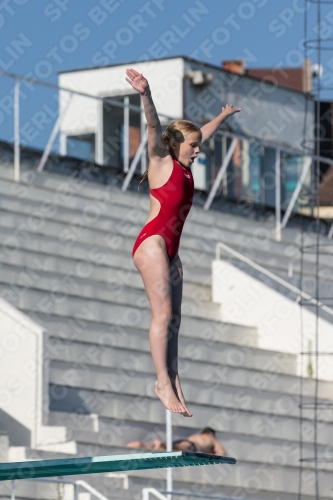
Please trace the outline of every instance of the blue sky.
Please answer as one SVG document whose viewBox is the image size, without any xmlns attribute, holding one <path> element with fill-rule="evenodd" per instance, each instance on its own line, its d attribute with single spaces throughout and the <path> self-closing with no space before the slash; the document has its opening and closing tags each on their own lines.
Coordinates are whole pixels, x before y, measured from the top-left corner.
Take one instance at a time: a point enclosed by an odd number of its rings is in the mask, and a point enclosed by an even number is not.
<svg viewBox="0 0 333 500">
<path fill-rule="evenodd" d="M 304 53 L 303 45 L 305 0 L 234 0 L 228 2 L 224 0 L 90 0 L 82 2 L 78 0 L 58 0 L 38 2 L 33 0 L 5 0 L 0 4 L 0 31 L 1 35 L 0 60 L 0 70 L 22 75 L 28 75 L 46 82 L 57 83 L 57 71 L 134 61 L 157 55 L 165 56 L 188 55 L 219 66 L 222 59 L 245 58 L 247 67 L 296 67 L 301 65 Z M 52 127 L 57 108 L 56 91 L 33 88 L 23 90 L 21 102 L 21 124 L 25 124 L 44 105 L 49 107 L 50 122 L 30 144 L 36 147 L 44 147 Z M 0 139 L 11 140 L 13 135 L 13 115 L 10 104 L 13 80 L 0 77 Z M 326 43 L 332 50 L 323 51 L 321 62 L 324 67 L 323 83 L 333 88 L 333 44 Z M 333 38 L 333 1 L 331 5 L 323 5 L 321 27 L 323 38 Z M 308 38 L 317 38 L 316 4 L 308 2 Z M 333 91 L 322 93 L 322 99 L 333 99 Z M 316 63 L 316 52 L 309 50 L 309 55 Z"/>
</svg>

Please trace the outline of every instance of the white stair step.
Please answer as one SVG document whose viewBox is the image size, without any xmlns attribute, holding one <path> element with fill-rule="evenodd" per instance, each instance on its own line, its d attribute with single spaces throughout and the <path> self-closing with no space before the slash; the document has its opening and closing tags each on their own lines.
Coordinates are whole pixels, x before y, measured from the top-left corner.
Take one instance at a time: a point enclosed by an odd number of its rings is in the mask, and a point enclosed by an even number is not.
<svg viewBox="0 0 333 500">
<path fill-rule="evenodd" d="M 193 359 L 191 355 L 187 355 L 183 345 L 181 345 L 179 355 L 179 372 L 182 379 L 197 380 L 211 387 L 226 384 L 236 387 L 247 387 L 263 394 L 267 391 L 289 395 L 300 396 L 300 380 L 298 376 L 290 376 L 269 370 L 269 363 L 261 369 L 247 368 L 242 365 L 237 366 L 227 365 L 225 357 L 222 361 L 223 350 L 216 358 L 218 362 L 208 357 L 202 360 Z M 87 366 L 87 370 L 91 367 L 117 369 L 154 374 L 154 369 L 150 352 L 132 349 L 128 346 L 124 348 L 107 346 L 76 341 L 70 342 L 52 337 L 49 341 L 49 356 L 52 361 L 68 364 L 74 369 Z M 318 388 L 318 398 L 333 401 L 333 383 L 326 381 L 319 381 Z M 314 397 L 316 383 L 314 379 L 304 378 L 302 392 L 303 396 Z M 278 353 L 271 353 L 271 369 L 274 369 L 274 354 L 276 364 L 278 360 Z M 282 363 L 283 354 L 279 355 Z"/>
<path fill-rule="evenodd" d="M 13 199 L 11 211 L 0 209 L 0 216 L 1 226 L 5 228 L 19 228 L 26 236 L 35 233 L 50 236 L 57 234 L 62 243 L 70 247 L 78 242 L 85 243 L 96 241 L 101 248 L 111 246 L 115 249 L 121 245 L 131 251 L 136 238 L 142 228 L 142 224 L 137 225 L 127 221 L 100 217 L 98 221 L 87 225 L 80 215 L 75 214 L 71 217 L 65 209 L 59 210 L 54 214 L 48 215 L 43 215 L 42 220 L 38 210 L 36 217 L 26 215 L 26 207 L 23 202 L 17 207 L 19 201 Z M 215 254 L 215 244 L 219 241 L 231 241 L 231 246 L 246 256 L 258 262 L 265 260 L 267 268 L 273 266 L 282 270 L 287 270 L 291 259 L 283 253 L 274 251 L 270 245 L 265 249 L 264 242 L 241 237 L 237 235 L 226 234 L 217 229 L 213 230 L 205 226 L 201 228 L 194 223 L 182 233 L 181 246 L 185 262 L 191 260 L 198 264 L 204 265 L 208 256 L 211 261 Z M 315 261 L 315 256 L 309 252 L 304 258 L 304 265 L 308 270 Z M 322 263 L 332 268 L 330 256 L 322 256 Z M 300 251 L 294 263 L 295 270 L 300 268 Z"/>
<path fill-rule="evenodd" d="M 120 453 L 124 453 L 128 451 L 140 453 L 140 449 L 125 448 L 126 442 L 139 441 L 146 443 L 152 443 L 154 439 L 165 440 L 165 425 L 155 425 L 153 429 L 149 424 L 121 420 L 113 422 L 103 430 L 95 431 L 82 427 L 83 420 L 79 417 L 84 417 L 89 421 L 89 415 L 80 415 L 75 422 L 70 414 L 55 412 L 51 412 L 50 417 L 56 422 L 66 422 L 74 427 L 70 431 L 71 439 L 75 440 L 78 446 L 78 451 L 82 456 L 87 455 L 88 450 L 84 450 L 85 445 L 89 447 L 89 454 L 96 455 L 109 455 L 116 454 L 115 448 L 124 448 Z M 281 439 L 274 439 L 263 437 L 259 438 L 254 435 L 238 434 L 230 432 L 220 432 L 215 435 L 226 449 L 227 454 L 231 455 L 230 450 L 237 461 L 262 462 L 272 465 L 278 463 L 287 466 L 298 466 L 300 454 L 299 441 L 288 441 Z M 184 427 L 173 427 L 173 439 L 184 439 L 194 432 Z M 333 445 L 318 445 L 318 457 L 330 457 L 333 452 Z M 303 443 L 302 456 L 312 456 L 313 450 L 313 442 Z M 320 462 L 318 467 L 331 469 L 333 465 Z M 308 465 L 312 467 L 313 463 Z"/>
<path fill-rule="evenodd" d="M 2 244 L 0 248 L 0 263 L 4 254 L 13 254 L 17 253 L 17 248 L 40 253 L 40 259 L 37 258 L 36 264 L 42 269 L 42 259 L 48 255 L 71 258 L 79 261 L 83 261 L 84 266 L 86 262 L 90 265 L 101 264 L 112 267 L 118 267 L 127 269 L 133 266 L 131 255 L 131 246 L 133 242 L 128 241 L 127 247 L 123 246 L 121 240 L 115 239 L 110 243 L 109 247 L 100 247 L 83 244 L 76 242 L 75 245 L 67 246 L 60 242 L 58 238 L 54 237 L 48 237 L 36 234 L 30 235 L 13 235 L 13 229 L 0 227 L 0 241 Z M 189 263 L 183 261 L 184 273 L 184 280 L 195 283 L 211 284 L 211 262 L 204 262 L 205 267 L 200 267 L 194 260 Z"/>
<path fill-rule="evenodd" d="M 49 292 L 55 301 L 61 296 L 67 295 L 68 297 L 89 299 L 93 297 L 96 301 L 111 302 L 134 307 L 140 306 L 144 308 L 149 308 L 149 302 L 146 294 L 143 289 L 136 289 L 124 284 L 113 283 L 113 280 L 108 283 L 95 283 L 88 280 L 72 276 L 62 277 L 54 273 L 40 273 L 29 274 L 24 270 L 10 266 L 2 266 L 0 277 L 0 286 L 8 286 L 17 288 L 27 293 L 30 288 L 40 292 L 44 291 Z M 206 319 L 211 319 L 219 321 L 221 317 L 220 309 L 220 305 L 210 302 L 203 302 L 196 299 L 185 297 L 182 302 L 182 310 L 184 315 L 189 315 Z"/>
<path fill-rule="evenodd" d="M 147 194 L 134 191 L 122 192 L 120 187 L 110 184 L 102 185 L 92 179 L 89 180 L 47 171 L 40 173 L 31 170 L 31 167 L 21 164 L 21 184 L 25 190 L 24 194 L 32 188 L 39 187 L 44 194 L 44 201 L 46 196 L 51 205 L 60 199 L 70 206 L 74 201 L 76 197 L 92 199 L 95 203 L 104 202 L 123 206 L 125 210 L 131 207 L 136 211 L 148 213 L 149 209 L 149 198 Z M 206 211 L 194 204 L 195 211 L 191 210 L 188 221 L 195 216 L 196 220 L 206 226 L 210 225 L 248 234 L 252 239 L 255 231 L 258 238 L 262 234 L 260 240 L 270 238 L 275 244 L 275 219 L 270 216 L 256 220 L 247 212 L 245 217 L 225 212 L 213 210 Z M 281 243 L 285 245 L 295 243 L 298 247 L 301 229 L 286 227 L 283 232 L 283 239 Z M 12 167 L 0 168 L 0 177 L 8 180 L 14 187 Z M 305 234 L 305 244 L 315 243 L 315 235 Z M 320 238 L 323 243 L 328 242 L 324 236 Z M 63 158 L 62 157 L 62 161 L 69 161 Z"/>
<path fill-rule="evenodd" d="M 270 413 L 259 407 L 252 411 L 246 407 L 247 399 L 241 394 L 237 402 L 228 407 L 223 405 L 222 399 L 219 406 L 203 405 L 192 402 L 190 406 L 193 416 L 185 422 L 187 427 L 195 430 L 209 426 L 219 432 L 226 433 L 230 432 L 255 436 L 290 441 L 299 440 L 299 418 L 295 416 L 289 416 L 287 411 Z M 131 395 L 112 393 L 103 391 L 79 389 L 61 385 L 51 385 L 50 390 L 50 410 L 60 412 L 70 412 L 87 414 L 92 413 L 97 413 L 101 423 L 104 419 L 129 420 L 146 422 L 152 425 L 165 425 L 165 411 L 157 398 L 151 398 L 138 394 Z M 326 445 L 328 435 L 333 432 L 333 427 L 330 416 L 330 411 L 322 410 L 318 416 L 318 443 Z M 313 422 L 307 412 L 304 416 L 304 430 L 303 434 L 304 442 L 313 442 Z M 173 422 L 175 426 L 184 426 L 184 417 L 177 415 L 173 415 Z M 103 429 L 107 428 L 103 424 Z"/>
<path fill-rule="evenodd" d="M 130 286 L 137 289 L 144 290 L 143 282 L 139 272 L 135 269 L 134 264 L 130 267 L 125 267 L 94 264 L 70 258 L 42 254 L 37 252 L 31 252 L 20 248 L 20 253 L 3 254 L 0 260 L 0 264 L 23 270 L 29 274 L 43 275 L 44 272 L 49 273 L 56 273 L 60 278 L 64 276 L 73 276 L 73 279 L 78 278 L 85 279 L 90 282 L 95 283 L 112 283 Z M 201 300 L 211 301 L 211 289 L 210 284 L 205 286 L 202 281 L 198 284 L 188 282 L 186 278 L 183 284 L 183 292 L 184 296 L 194 297 Z"/>
<path fill-rule="evenodd" d="M 54 444 L 63 443 L 69 441 L 69 438 L 67 426 L 60 425 L 60 426 L 55 425 L 49 426 L 51 425 L 44 425 L 39 429 L 38 436 L 38 440 L 37 447 L 40 448 L 45 445 L 50 445 Z"/>
<path fill-rule="evenodd" d="M 59 449 L 49 449 L 45 448 L 33 449 L 28 447 L 14 446 L 10 446 L 8 452 L 8 462 L 22 462 L 32 460 L 50 460 L 58 458 L 71 458 L 77 453 L 76 442 L 75 445 L 75 450 L 73 453 L 74 448 L 73 444 L 61 443 L 59 445 Z"/>
<path fill-rule="evenodd" d="M 149 208 L 149 198 L 147 194 L 134 191 L 122 192 L 120 188 L 111 184 L 103 185 L 84 179 L 75 178 L 56 173 L 46 172 L 39 173 L 23 166 L 22 167 L 21 184 L 26 183 L 28 189 L 39 187 L 43 193 L 47 193 L 51 203 L 56 202 L 59 200 L 65 201 L 68 205 L 75 203 L 76 196 L 91 199 L 96 203 L 103 202 L 122 205 L 126 210 L 130 207 L 140 212 L 143 211 L 148 212 Z M 269 236 L 274 242 L 275 236 L 275 223 L 274 218 L 269 218 L 265 221 L 252 219 L 248 214 L 244 217 L 214 210 L 205 211 L 194 205 L 196 209 L 195 218 L 201 223 L 205 225 L 212 225 L 231 229 L 235 231 L 242 231 L 247 232 L 252 238 L 254 229 Z M 284 231 L 284 241 L 293 242 L 300 236 L 300 229 L 287 227 Z M 0 176 L 13 184 L 13 174 L 11 169 L 0 169 Z M 314 240 L 308 235 L 306 235 L 307 242 Z M 194 216 L 194 210 L 189 217 Z M 246 218 L 246 225 L 244 228 L 244 221 Z"/>
<path fill-rule="evenodd" d="M 184 329 L 182 324 L 179 339 L 179 356 L 184 358 L 203 363 L 210 362 L 217 366 L 224 365 L 238 369 L 250 369 L 268 372 L 273 374 L 269 379 L 274 378 L 274 374 L 281 373 L 291 375 L 296 375 L 296 358 L 294 354 L 283 353 L 257 348 L 253 346 L 244 344 L 240 345 L 235 344 L 236 336 L 228 343 L 220 339 L 218 335 L 210 335 L 210 331 L 201 339 L 193 335 L 191 330 Z M 65 356 L 63 347 L 56 342 L 61 338 L 69 347 L 71 342 L 81 342 L 85 344 L 87 357 L 98 357 L 100 351 L 108 353 L 107 348 L 128 349 L 151 355 L 147 329 L 128 326 L 114 325 L 109 327 L 104 324 L 87 320 L 81 321 L 74 318 L 63 318 L 51 315 L 38 314 L 38 319 L 48 331 L 51 338 L 49 345 L 49 353 L 51 357 L 61 355 Z M 260 381 L 255 380 L 254 385 Z M 51 340 L 53 336 L 55 343 Z"/>
<path fill-rule="evenodd" d="M 69 455 L 75 456 L 78 452 L 77 445 L 76 441 L 71 440 L 73 441 L 59 442 L 61 443 L 45 444 L 39 445 L 39 450 L 42 450 L 46 452 L 61 453 L 65 453 Z"/>
<path fill-rule="evenodd" d="M 14 290 L 0 284 L 0 294 L 13 305 L 29 315 L 41 313 L 55 315 L 65 318 L 72 318 L 78 320 L 87 320 L 101 322 L 107 325 L 117 325 L 121 327 L 131 326 L 148 329 L 150 324 L 150 310 L 140 307 L 128 306 L 111 302 L 68 296 L 63 296 L 58 301 L 56 296 L 37 290 L 29 288 L 26 294 L 23 289 Z M 247 327 L 229 323 L 224 323 L 212 320 L 208 320 L 185 314 L 182 318 L 182 326 L 181 331 L 186 333 L 192 337 L 210 341 L 230 342 L 255 346 L 257 338 L 256 328 Z"/>
<path fill-rule="evenodd" d="M 206 405 L 216 407 L 216 413 L 222 408 L 238 410 L 244 410 L 272 415 L 273 417 L 286 416 L 299 418 L 299 395 L 280 392 L 274 392 L 268 389 L 264 392 L 248 387 L 235 387 L 227 382 L 219 383 L 188 379 L 185 371 L 185 375 L 181 374 L 182 388 L 189 406 L 193 404 L 205 406 Z M 73 389 L 77 395 L 81 390 L 92 391 L 92 397 L 97 395 L 100 390 L 105 395 L 122 394 L 153 398 L 156 376 L 151 368 L 151 373 L 142 373 L 135 368 L 140 361 L 133 357 L 122 369 L 75 365 L 58 361 L 53 361 L 50 368 L 50 383 L 56 386 L 64 386 Z M 331 421 L 330 412 L 319 411 L 319 418 L 324 421 Z M 314 418 L 314 411 L 309 409 L 304 413 L 304 417 L 310 419 Z M 304 404 L 313 402 L 315 396 L 302 398 Z M 326 402 L 320 399 L 318 404 Z"/>
</svg>

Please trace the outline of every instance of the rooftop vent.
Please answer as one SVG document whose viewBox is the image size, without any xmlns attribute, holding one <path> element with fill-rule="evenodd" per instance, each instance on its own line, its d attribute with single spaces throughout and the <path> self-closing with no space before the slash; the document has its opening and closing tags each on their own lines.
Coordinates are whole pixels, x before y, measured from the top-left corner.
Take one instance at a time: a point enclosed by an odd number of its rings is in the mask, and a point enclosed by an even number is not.
<svg viewBox="0 0 333 500">
<path fill-rule="evenodd" d="M 192 70 L 194 71 L 189 71 L 187 74 L 188 77 L 191 78 L 193 86 L 194 85 L 202 85 L 211 83 L 213 80 L 213 74 L 211 73 L 205 73 L 200 70 Z"/>
<path fill-rule="evenodd" d="M 236 74 L 243 75 L 245 72 L 245 60 L 243 59 L 238 59 L 234 60 L 223 60 L 222 63 L 222 68 L 226 70 Z"/>
</svg>

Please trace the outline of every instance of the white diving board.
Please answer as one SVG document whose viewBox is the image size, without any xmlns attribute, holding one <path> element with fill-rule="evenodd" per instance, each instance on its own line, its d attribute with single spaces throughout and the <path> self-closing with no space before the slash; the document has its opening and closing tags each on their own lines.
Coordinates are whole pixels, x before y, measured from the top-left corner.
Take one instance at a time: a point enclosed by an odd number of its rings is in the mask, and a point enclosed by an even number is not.
<svg viewBox="0 0 333 500">
<path fill-rule="evenodd" d="M 235 464 L 236 460 L 230 457 L 198 452 L 182 451 L 177 452 L 132 454 L 123 455 L 103 456 L 65 459 L 45 460 L 37 460 L 21 462 L 0 463 L 0 481 L 9 480 L 39 478 L 57 476 L 112 472 L 161 468 L 208 465 L 215 464 Z"/>
</svg>

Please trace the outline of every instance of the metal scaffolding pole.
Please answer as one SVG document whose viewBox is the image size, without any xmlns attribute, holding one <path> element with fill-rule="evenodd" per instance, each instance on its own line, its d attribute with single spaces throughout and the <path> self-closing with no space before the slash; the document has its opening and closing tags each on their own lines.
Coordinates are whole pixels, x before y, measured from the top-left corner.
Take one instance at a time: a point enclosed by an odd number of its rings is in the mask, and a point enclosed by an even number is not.
<svg viewBox="0 0 333 500">
<path fill-rule="evenodd" d="M 168 452 L 172 452 L 173 450 L 173 446 L 172 441 L 173 443 L 172 434 L 172 414 L 170 411 L 166 410 L 166 451 Z M 166 487 L 167 491 L 172 491 L 173 489 L 173 483 L 172 468 L 168 468 L 167 471 L 166 483 Z M 170 493 L 168 496 L 168 500 L 172 500 L 172 496 Z"/>
<path fill-rule="evenodd" d="M 43 170 L 46 163 L 50 154 L 51 150 L 57 135 L 60 129 L 63 120 L 68 109 L 70 103 L 73 96 L 72 92 L 68 98 L 66 105 L 60 113 L 52 131 L 42 156 L 37 168 L 37 171 L 40 172 Z"/>
<path fill-rule="evenodd" d="M 207 199 L 204 205 L 204 210 L 209 210 L 211 204 L 214 198 L 221 181 L 222 181 L 224 175 L 233 153 L 235 149 L 238 142 L 238 138 L 234 137 L 232 141 L 218 173 Z"/>
<path fill-rule="evenodd" d="M 293 208 L 299 195 L 299 193 L 304 182 L 312 162 L 312 158 L 310 157 L 306 157 L 305 165 L 304 165 L 302 173 L 294 191 L 291 198 L 284 216 L 282 222 L 281 226 L 283 229 L 286 225 L 288 221 L 291 214 Z"/>
<path fill-rule="evenodd" d="M 122 186 L 122 191 L 126 191 L 129 184 L 133 176 L 135 171 L 141 155 L 146 145 L 148 137 L 148 129 L 147 127 L 144 134 L 140 144 L 126 176 L 124 182 Z"/>
</svg>

